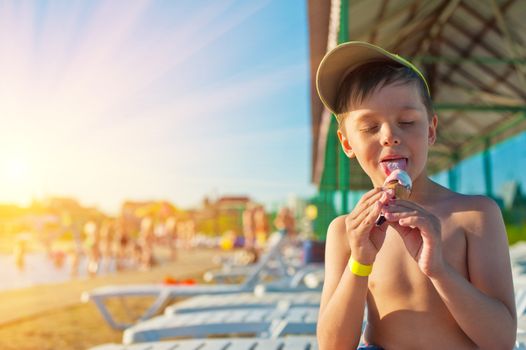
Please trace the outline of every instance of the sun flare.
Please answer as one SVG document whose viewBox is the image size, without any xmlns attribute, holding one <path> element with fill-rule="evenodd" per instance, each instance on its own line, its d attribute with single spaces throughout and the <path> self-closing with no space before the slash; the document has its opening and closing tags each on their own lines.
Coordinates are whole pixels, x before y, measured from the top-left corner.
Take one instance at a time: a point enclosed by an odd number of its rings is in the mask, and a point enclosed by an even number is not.
<svg viewBox="0 0 526 350">
<path fill-rule="evenodd" d="M 0 202 L 9 202 L 16 203 L 20 205 L 27 205 L 35 195 L 37 190 L 34 173 L 29 158 L 19 154 L 11 154 L 2 161 L 0 163 L 0 186 L 1 190 L 0 197 Z"/>
<path fill-rule="evenodd" d="M 24 159 L 18 158 L 10 159 L 6 162 L 5 172 L 6 170 L 6 177 L 14 183 L 23 182 L 27 181 L 30 176 L 30 166 L 28 161 Z"/>
</svg>

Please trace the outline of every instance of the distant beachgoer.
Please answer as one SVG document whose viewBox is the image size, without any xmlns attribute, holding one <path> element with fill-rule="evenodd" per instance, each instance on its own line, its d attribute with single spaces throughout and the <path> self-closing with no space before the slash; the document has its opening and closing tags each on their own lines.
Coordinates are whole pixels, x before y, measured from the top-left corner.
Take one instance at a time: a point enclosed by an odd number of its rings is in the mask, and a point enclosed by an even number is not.
<svg viewBox="0 0 526 350">
<path fill-rule="evenodd" d="M 190 218 L 192 219 L 187 220 L 186 225 L 186 238 L 190 247 L 194 247 L 195 241 L 194 243 L 196 231 L 196 227 L 194 219 Z"/>
<path fill-rule="evenodd" d="M 103 220 L 100 230 L 100 241 L 101 259 L 101 263 L 104 269 L 108 272 L 111 270 L 111 265 L 113 260 L 115 256 L 114 242 L 115 226 L 114 220 L 110 219 Z"/>
<path fill-rule="evenodd" d="M 94 276 L 98 273 L 101 256 L 100 245 L 100 237 L 98 228 L 96 223 L 92 221 L 88 221 L 84 226 L 84 232 L 86 236 L 85 243 L 86 250 L 88 261 L 87 270 L 90 277 Z"/>
<path fill-rule="evenodd" d="M 125 219 L 121 217 L 117 221 L 115 229 L 114 242 L 115 249 L 116 269 L 118 270 L 122 270 L 126 267 L 129 262 L 131 253 L 130 248 L 132 244 L 131 239 L 128 228 L 127 228 Z"/>
<path fill-rule="evenodd" d="M 173 262 L 177 259 L 177 241 L 178 237 L 177 226 L 177 221 L 175 217 L 171 216 L 166 219 L 164 226 L 165 234 L 167 244 L 170 250 L 170 257 Z"/>
<path fill-rule="evenodd" d="M 14 255 L 15 263 L 19 271 L 21 271 L 25 270 L 25 258 L 27 251 L 27 239 L 22 238 L 18 237 L 16 240 L 13 253 Z"/>
<path fill-rule="evenodd" d="M 53 265 L 56 269 L 62 269 L 65 263 L 67 255 L 66 252 L 61 249 L 53 249 L 51 253 L 51 257 Z"/>
<path fill-rule="evenodd" d="M 155 262 L 154 257 L 154 245 L 155 239 L 153 218 L 149 217 L 144 217 L 141 221 L 139 236 L 139 244 L 141 249 L 140 268 L 145 270 L 149 269 L 153 266 Z"/>
<path fill-rule="evenodd" d="M 73 237 L 72 247 L 69 249 L 69 253 L 71 261 L 70 266 L 70 277 L 77 277 L 79 272 L 80 260 L 83 255 L 83 250 L 81 234 L 81 230 L 78 224 L 72 223 L 69 227 L 72 233 Z"/>
<path fill-rule="evenodd" d="M 244 241 L 244 248 L 249 251 L 253 249 L 255 245 L 255 236 L 254 215 L 254 211 L 252 205 L 249 203 L 245 209 L 242 214 L 242 222 Z"/>
<path fill-rule="evenodd" d="M 177 227 L 177 231 L 180 236 L 182 240 L 182 244 L 185 249 L 189 249 L 192 248 L 195 234 L 195 223 L 192 218 L 191 219 L 180 222 L 178 222 Z"/>
<path fill-rule="evenodd" d="M 289 238 L 295 239 L 297 235 L 295 219 L 291 211 L 288 207 L 282 207 L 279 211 L 274 221 L 275 227 L 283 234 Z"/>
<path fill-rule="evenodd" d="M 254 211 L 254 224 L 256 243 L 256 248 L 259 250 L 264 249 L 269 235 L 270 227 L 267 215 L 265 210 L 262 205 L 258 205 Z"/>
</svg>

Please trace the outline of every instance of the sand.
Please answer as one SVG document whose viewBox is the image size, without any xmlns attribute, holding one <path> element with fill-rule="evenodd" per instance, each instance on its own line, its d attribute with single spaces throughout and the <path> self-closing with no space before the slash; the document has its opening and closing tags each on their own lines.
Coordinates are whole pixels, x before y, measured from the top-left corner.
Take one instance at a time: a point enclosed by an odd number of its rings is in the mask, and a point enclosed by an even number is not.
<svg viewBox="0 0 526 350">
<path fill-rule="evenodd" d="M 161 283 L 167 275 L 176 279 L 195 278 L 199 280 L 204 272 L 215 267 L 212 256 L 226 254 L 214 250 L 201 249 L 180 252 L 178 261 L 164 264 L 149 271 L 130 271 L 88 279 L 76 280 L 64 283 L 0 292 L 0 349 L 5 350 L 18 349 L 16 350 L 86 349 L 93 346 L 109 342 L 121 342 L 122 332 L 111 329 L 105 322 L 93 303 L 84 304 L 79 301 L 82 292 L 101 286 L 112 284 Z M 129 316 L 122 307 L 121 303 L 114 301 L 107 306 L 121 319 L 129 319 Z M 141 298 L 127 303 L 136 315 L 147 305 L 148 300 Z"/>
</svg>

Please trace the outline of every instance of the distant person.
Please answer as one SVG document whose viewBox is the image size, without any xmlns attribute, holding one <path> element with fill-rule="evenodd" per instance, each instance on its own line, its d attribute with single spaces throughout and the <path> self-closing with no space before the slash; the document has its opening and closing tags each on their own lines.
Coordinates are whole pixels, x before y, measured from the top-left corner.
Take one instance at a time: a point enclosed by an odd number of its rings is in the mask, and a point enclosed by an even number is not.
<svg viewBox="0 0 526 350">
<path fill-rule="evenodd" d="M 177 242 L 178 238 L 177 223 L 177 219 L 173 216 L 169 216 L 166 220 L 164 225 L 165 235 L 167 242 L 167 244 L 170 250 L 170 259 L 174 262 L 177 258 Z"/>
<path fill-rule="evenodd" d="M 84 253 L 82 239 L 81 229 L 79 224 L 73 222 L 68 226 L 73 236 L 73 241 L 69 251 L 70 259 L 71 260 L 70 265 L 70 277 L 77 277 L 79 273 L 80 261 Z"/>
<path fill-rule="evenodd" d="M 284 207 L 279 210 L 277 215 L 274 221 L 274 224 L 277 230 L 285 236 L 291 239 L 296 239 L 297 235 L 295 218 L 294 217 L 291 210 L 287 207 Z"/>
<path fill-rule="evenodd" d="M 115 254 L 114 242 L 115 228 L 115 223 L 113 219 L 107 219 L 102 222 L 100 230 L 100 237 L 101 263 L 106 272 L 111 271 L 112 267 L 111 267 L 114 260 Z"/>
<path fill-rule="evenodd" d="M 154 253 L 154 245 L 155 241 L 154 224 L 152 217 L 144 217 L 141 221 L 140 228 L 138 244 L 139 244 L 141 257 L 140 258 L 140 268 L 144 270 L 148 270 L 155 264 Z"/>
<path fill-rule="evenodd" d="M 187 240 L 190 247 L 194 247 L 195 243 L 196 229 L 196 224 L 194 219 L 190 217 L 190 219 L 186 221 L 185 229 L 186 239 Z"/>
<path fill-rule="evenodd" d="M 270 229 L 269 221 L 267 215 L 266 211 L 262 205 L 258 205 L 254 210 L 254 227 L 255 231 L 256 245 L 257 249 L 261 251 L 266 245 Z"/>
<path fill-rule="evenodd" d="M 93 221 L 89 221 L 85 223 L 83 230 L 85 235 L 85 247 L 88 261 L 87 262 L 87 271 L 89 276 L 92 277 L 96 276 L 99 270 L 101 257 L 100 242 L 100 233 L 96 223 Z"/>
<path fill-rule="evenodd" d="M 130 235 L 128 226 L 126 225 L 126 221 L 124 217 L 119 217 L 116 223 L 114 239 L 115 252 L 116 268 L 118 271 L 125 269 L 133 258 L 132 255 L 132 245 L 134 244 Z"/>
<path fill-rule="evenodd" d="M 26 266 L 27 241 L 26 237 L 20 236 L 16 239 L 13 252 L 16 267 L 17 266 L 18 271 L 24 271 Z"/>
<path fill-rule="evenodd" d="M 189 249 L 193 247 L 195 235 L 195 223 L 192 219 L 188 219 L 183 221 L 182 220 L 178 221 L 177 226 L 177 232 L 182 241 L 182 245 L 184 249 Z"/>
<path fill-rule="evenodd" d="M 248 251 L 252 251 L 255 246 L 255 229 L 254 214 L 254 210 L 250 202 L 246 207 L 242 214 L 242 222 L 244 242 L 244 248 Z"/>
</svg>

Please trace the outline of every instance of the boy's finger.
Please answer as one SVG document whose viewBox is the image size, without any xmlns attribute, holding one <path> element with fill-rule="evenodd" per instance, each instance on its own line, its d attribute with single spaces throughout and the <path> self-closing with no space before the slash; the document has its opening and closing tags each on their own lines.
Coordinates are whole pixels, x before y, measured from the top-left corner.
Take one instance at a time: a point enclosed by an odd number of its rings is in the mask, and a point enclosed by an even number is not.
<svg viewBox="0 0 526 350">
<path fill-rule="evenodd" d="M 384 212 L 384 214 L 385 218 L 389 221 L 398 221 L 398 220 L 403 218 L 414 217 L 418 215 L 418 211 L 410 211 L 394 212 L 388 211 L 390 212 Z"/>
<path fill-rule="evenodd" d="M 361 222 L 361 226 L 364 227 L 371 227 L 375 225 L 376 221 L 376 220 L 382 211 L 383 206 L 381 202 L 379 201 L 378 200 L 374 206 L 371 206 L 371 210 L 369 211 L 365 217 Z"/>
<path fill-rule="evenodd" d="M 381 192 L 383 191 L 381 187 L 378 187 L 374 188 L 363 195 L 358 202 L 357 205 L 358 206 L 363 203 L 367 202 L 373 197 L 379 193 L 383 193 Z"/>
<path fill-rule="evenodd" d="M 396 206 L 410 209 L 415 210 L 421 211 L 425 211 L 426 210 L 413 202 L 405 200 L 399 199 L 395 199 L 389 202 L 389 204 L 390 207 L 396 207 Z"/>
<path fill-rule="evenodd" d="M 375 193 L 365 201 L 359 202 L 348 216 L 347 215 L 347 220 L 351 220 L 352 221 L 357 220 L 362 217 L 364 212 L 368 212 L 368 209 L 376 202 L 380 200 L 381 200 L 383 194 L 380 190 L 380 192 Z"/>
<path fill-rule="evenodd" d="M 387 196 L 381 192 L 371 198 L 370 198 L 368 202 L 362 203 L 362 207 L 357 207 L 349 217 L 350 221 L 354 222 L 353 227 L 357 227 L 369 214 L 372 210 L 376 210 L 376 204 L 380 202 L 380 211 L 383 206 L 388 200 Z"/>
<path fill-rule="evenodd" d="M 374 205 L 377 201 L 381 201 L 383 202 L 387 200 L 388 199 L 385 193 L 381 190 L 372 195 L 361 203 L 358 204 L 357 207 L 359 211 L 362 211 Z M 383 195 L 386 198 L 382 198 Z"/>
<path fill-rule="evenodd" d="M 422 212 L 419 208 L 415 208 L 399 205 L 395 202 L 389 201 L 385 207 L 385 212 L 393 213 L 402 212 Z"/>
<path fill-rule="evenodd" d="M 364 226 L 368 226 L 363 224 L 366 222 L 369 216 L 371 211 L 375 211 L 373 207 L 371 207 L 367 209 L 362 211 L 355 216 L 357 217 L 350 218 L 346 224 L 347 225 L 347 229 L 354 232 L 358 231 L 362 231 Z"/>
</svg>

